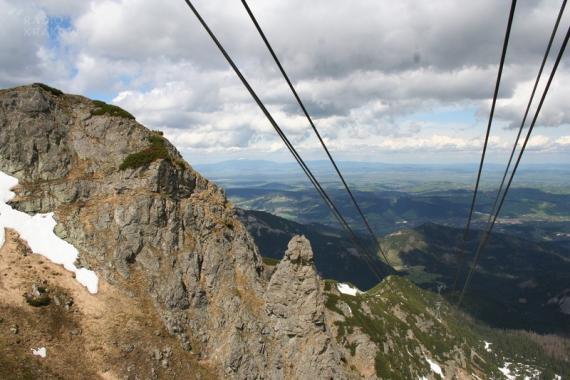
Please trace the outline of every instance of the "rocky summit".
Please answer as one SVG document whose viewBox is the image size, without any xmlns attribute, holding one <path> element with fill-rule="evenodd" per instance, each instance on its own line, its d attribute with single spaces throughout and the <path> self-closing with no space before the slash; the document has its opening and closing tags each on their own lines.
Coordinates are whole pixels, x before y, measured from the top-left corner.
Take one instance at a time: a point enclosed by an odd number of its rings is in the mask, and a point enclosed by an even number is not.
<svg viewBox="0 0 570 380">
<path fill-rule="evenodd" d="M 56 235 L 78 250 L 77 267 L 93 271 L 98 277 L 98 292 L 92 295 L 74 279 L 73 274 L 37 253 L 16 230 L 7 229 L 0 253 L 0 378 L 85 379 L 296 379 L 417 378 L 434 379 L 506 377 L 517 374 L 565 375 L 565 358 L 547 356 L 544 343 L 533 338 L 491 333 L 460 314 L 440 296 L 418 289 L 408 281 L 391 276 L 371 291 L 345 293 L 352 286 L 322 279 L 316 271 L 310 242 L 304 236 L 293 236 L 280 262 L 265 262 L 223 190 L 197 173 L 161 133 L 144 128 L 130 113 L 112 105 L 63 92 L 41 84 L 0 90 L 0 171 L 19 180 L 9 207 L 31 215 L 53 213 Z M 527 347 L 526 352 L 513 352 L 514 345 Z"/>
<path fill-rule="evenodd" d="M 146 302 L 163 324 L 168 334 L 176 337 L 180 345 L 196 364 L 215 375 L 241 379 L 347 377 L 341 358 L 324 320 L 324 303 L 318 277 L 312 264 L 312 252 L 307 239 L 293 238 L 286 257 L 269 278 L 255 245 L 221 189 L 195 172 L 161 133 L 148 130 L 127 114 L 113 107 L 78 96 L 60 94 L 45 86 L 34 85 L 0 91 L 0 170 L 20 180 L 12 206 L 28 213 L 53 212 L 57 221 L 56 234 L 79 249 L 79 264 L 96 272 L 102 282 L 122 297 Z M 127 359 L 122 369 L 120 365 L 107 372 L 119 377 L 129 374 Z M 136 368 L 143 373 L 151 374 L 153 368 Z M 193 376 L 179 373 L 180 378 Z M 92 368 L 97 373 L 105 368 Z"/>
</svg>

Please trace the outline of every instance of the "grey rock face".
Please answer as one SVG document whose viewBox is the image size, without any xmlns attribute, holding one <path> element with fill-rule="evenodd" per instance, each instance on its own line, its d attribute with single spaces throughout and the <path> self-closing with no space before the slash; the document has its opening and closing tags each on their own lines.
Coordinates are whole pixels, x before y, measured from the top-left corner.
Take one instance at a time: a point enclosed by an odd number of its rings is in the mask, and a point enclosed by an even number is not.
<svg viewBox="0 0 570 380">
<path fill-rule="evenodd" d="M 309 331 L 313 331 L 315 327 L 320 331 L 324 330 L 324 302 L 319 283 L 313 264 L 313 256 L 309 241 L 303 237 L 296 236 L 290 242 L 284 257 L 277 267 L 269 283 L 265 296 L 267 304 L 266 309 L 269 315 L 276 319 L 276 328 L 289 337 L 302 336 Z"/>
<path fill-rule="evenodd" d="M 280 359 L 286 362 L 295 364 L 275 374 L 280 378 L 294 378 L 298 379 L 325 378 L 336 379 L 347 378 L 340 365 L 341 359 L 339 352 L 334 347 L 332 337 L 325 323 L 325 314 L 324 297 L 320 287 L 320 280 L 314 267 L 313 254 L 309 241 L 305 237 L 295 236 L 289 243 L 284 257 L 277 267 L 269 282 L 265 296 L 266 302 L 266 310 L 273 323 L 274 329 L 274 336 L 282 350 Z M 307 361 L 308 356 L 313 359 Z"/>
<path fill-rule="evenodd" d="M 281 378 L 344 378 L 342 364 L 324 320 L 324 304 L 319 281 L 312 264 L 312 253 L 307 239 L 297 237 L 291 241 L 286 257 L 273 274 L 268 284 L 257 248 L 222 191 L 194 171 L 171 144 L 165 141 L 170 160 L 161 159 L 134 169 L 118 170 L 127 155 L 147 149 L 149 136 L 157 136 L 133 120 L 114 116 L 92 116 L 93 103 L 84 97 L 67 95 L 57 96 L 39 87 L 26 86 L 0 92 L 0 169 L 21 180 L 13 206 L 30 213 L 53 211 L 58 222 L 55 232 L 80 250 L 79 264 L 92 269 L 109 282 L 135 297 L 149 298 L 161 315 L 169 332 L 179 337 L 181 344 L 201 357 L 206 365 L 217 370 L 221 376 L 240 379 Z"/>
</svg>

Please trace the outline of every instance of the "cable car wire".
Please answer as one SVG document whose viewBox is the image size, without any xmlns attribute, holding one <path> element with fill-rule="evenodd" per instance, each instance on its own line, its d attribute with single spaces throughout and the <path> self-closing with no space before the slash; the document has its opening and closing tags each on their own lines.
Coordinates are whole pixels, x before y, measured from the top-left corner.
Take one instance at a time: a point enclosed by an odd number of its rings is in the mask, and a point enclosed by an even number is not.
<svg viewBox="0 0 570 380">
<path fill-rule="evenodd" d="M 372 265 L 374 257 L 364 246 L 359 243 L 356 235 L 350 227 L 334 203 L 322 187 L 309 168 L 303 160 L 272 116 L 229 55 L 190 0 L 185 0 L 186 3 L 211 38 L 243 84 L 285 144 L 286 146 L 307 176 L 325 203 L 342 226 L 346 229 L 354 243 L 368 256 L 369 266 L 372 271 L 380 281 L 382 277 L 376 268 Z"/>
<path fill-rule="evenodd" d="M 385 261 L 389 265 L 391 265 L 378 239 L 372 229 L 353 193 L 346 181 L 325 143 L 306 108 L 275 52 L 258 22 L 246 0 L 241 0 L 242 3 L 254 25 L 265 44 L 285 80 L 308 121 L 335 170 L 357 211 L 365 225 L 367 230 Z"/>
<path fill-rule="evenodd" d="M 507 26 L 505 34 L 501 56 L 495 86 L 492 103 L 483 146 L 477 177 L 467 222 L 464 230 L 463 239 L 465 243 L 467 241 L 470 228 L 475 205 L 476 203 L 482 170 L 486 154 L 487 147 L 497 99 L 505 60 L 507 51 L 510 34 L 516 6 L 518 0 L 512 0 Z M 464 249 L 461 249 L 456 273 L 456 280 L 452 289 L 454 291 L 460 272 L 462 271 L 465 259 L 465 254 Z M 466 243 L 461 244 L 464 247 Z"/>
<path fill-rule="evenodd" d="M 531 124 L 529 128 L 522 147 L 506 187 L 491 223 L 487 229 L 483 234 L 480 240 L 474 259 L 457 304 L 460 305 L 471 282 L 472 276 L 480 258 L 482 252 L 488 241 L 499 214 L 502 209 L 505 200 L 527 145 L 548 92 L 553 79 L 563 55 L 570 37 L 570 26 L 567 31 L 564 39 L 544 90 L 540 101 L 536 110 Z"/>
<path fill-rule="evenodd" d="M 467 234 L 468 234 L 477 197 L 480 180 L 488 143 L 492 123 L 501 79 L 504 64 L 513 20 L 517 0 L 512 0 L 508 23 L 504 40 L 502 52 L 495 87 L 490 113 L 489 119 L 486 131 L 484 143 L 478 171 L 477 178 L 467 223 L 465 228 L 464 239 L 466 239 Z"/>
<path fill-rule="evenodd" d="M 514 143 L 509 159 L 493 204 L 487 223 L 491 223 L 492 216 L 495 212 L 499 200 L 513 159 L 525 124 L 539 83 L 548 57 L 563 14 L 566 6 L 567 0 L 563 0 L 553 29 L 539 70 L 529 100 Z"/>
</svg>

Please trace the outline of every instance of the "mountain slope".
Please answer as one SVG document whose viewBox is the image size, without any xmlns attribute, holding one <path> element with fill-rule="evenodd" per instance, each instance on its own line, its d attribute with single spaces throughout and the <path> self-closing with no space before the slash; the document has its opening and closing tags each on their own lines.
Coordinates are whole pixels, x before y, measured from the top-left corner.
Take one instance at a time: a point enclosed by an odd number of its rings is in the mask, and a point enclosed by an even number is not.
<svg viewBox="0 0 570 380">
<path fill-rule="evenodd" d="M 506 328 L 522 328 L 545 332 L 570 332 L 570 315 L 564 313 L 556 297 L 561 296 L 570 286 L 570 261 L 567 250 L 556 244 L 534 242 L 495 232 L 492 236 L 475 273 L 464 306 L 473 315 L 494 326 Z M 453 297 L 457 295 L 448 293 L 453 284 L 457 268 L 463 230 L 434 224 L 425 224 L 416 228 L 403 230 L 387 235 L 382 242 L 391 260 L 398 264 L 398 269 L 419 285 L 429 289 L 436 290 L 438 286 L 444 285 L 446 296 Z M 465 249 L 466 260 L 459 286 L 463 285 L 463 280 L 478 242 L 478 235 L 474 232 Z"/>
<path fill-rule="evenodd" d="M 124 110 L 79 96 L 66 95 L 42 84 L 0 91 L 0 170 L 20 180 L 11 207 L 31 214 L 53 212 L 56 222 L 55 233 L 79 250 L 78 265 L 93 270 L 102 282 L 150 307 L 149 315 L 156 313 L 170 335 L 177 338 L 181 347 L 195 356 L 200 366 L 218 377 L 239 378 L 282 377 L 287 370 L 300 371 L 304 377 L 315 377 L 324 368 L 338 378 L 346 378 L 349 372 L 335 353 L 335 345 L 326 326 L 321 324 L 317 331 L 310 330 L 311 338 L 303 340 L 302 348 L 310 352 L 331 352 L 328 356 L 282 356 L 288 342 L 282 339 L 277 323 L 266 311 L 273 301 L 265 299 L 268 278 L 254 242 L 236 216 L 234 209 L 217 186 L 205 179 L 184 162 L 176 149 L 159 133 L 146 129 Z M 283 297 L 288 296 L 289 287 L 282 287 Z"/>
<path fill-rule="evenodd" d="M 184 350 L 175 337 L 170 335 L 150 300 L 143 297 L 135 297 L 124 290 L 101 279 L 97 295 L 93 296 L 65 269 L 32 252 L 14 231 L 8 230 L 6 242 L 0 249 L 0 296 L 0 379 L 90 379 L 131 378 L 136 375 L 140 378 L 175 378 L 190 371 L 203 378 L 214 378 L 215 374 L 200 364 L 198 358 L 194 353 Z M 43 304 L 29 302 L 37 298 L 23 297 L 32 293 L 40 288 Z M 45 348 L 45 358 L 33 356 L 31 349 Z"/>
<path fill-rule="evenodd" d="M 453 379 L 487 379 L 522 378 L 566 378 L 570 376 L 570 342 L 560 338 L 549 344 L 557 350 L 546 351 L 547 340 L 531 334 L 501 331 L 483 326 L 460 312 L 439 295 L 418 288 L 409 281 L 400 277 L 390 276 L 377 286 L 367 292 L 354 295 L 342 293 L 336 282 L 327 280 L 325 288 L 330 319 L 333 323 L 336 339 L 345 348 L 348 362 L 363 371 L 368 370 L 388 379 Z M 374 367 L 369 367 L 372 358 Z"/>
<path fill-rule="evenodd" d="M 347 281 L 353 283 L 362 289 L 368 289 L 377 284 L 379 280 L 369 266 L 370 260 L 362 256 L 345 232 L 321 225 L 304 225 L 261 211 L 239 209 L 237 215 L 250 233 L 263 256 L 275 259 L 281 259 L 289 241 L 294 235 L 304 235 L 310 240 L 315 257 L 315 266 L 323 278 L 333 278 L 339 281 Z M 377 272 L 384 276 L 395 273 L 392 269 L 379 259 L 379 257 L 371 260 Z M 360 241 L 372 252 L 376 250 L 369 238 L 359 236 Z"/>
</svg>

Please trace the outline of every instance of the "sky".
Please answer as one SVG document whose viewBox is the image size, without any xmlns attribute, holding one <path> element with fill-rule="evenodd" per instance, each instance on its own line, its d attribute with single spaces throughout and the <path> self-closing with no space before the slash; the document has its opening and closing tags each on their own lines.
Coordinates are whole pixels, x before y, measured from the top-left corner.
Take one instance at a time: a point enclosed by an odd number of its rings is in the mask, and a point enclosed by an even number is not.
<svg viewBox="0 0 570 380">
<path fill-rule="evenodd" d="M 372 0 L 249 0 L 249 4 L 283 64 L 335 158 L 342 160 L 423 163 L 477 162 L 480 157 L 511 2 L 506 0 L 402 0 L 398 1 Z M 270 125 L 200 25 L 183 0 L 0 0 L 0 89 L 41 81 L 67 92 L 85 95 L 124 107 L 148 128 L 162 130 L 192 164 L 238 159 L 291 160 L 290 155 Z M 327 158 L 239 0 L 195 0 L 195 5 L 302 155 L 309 160 Z M 562 0 L 519 0 L 517 7 L 490 138 L 488 162 L 506 163 Z M 570 157 L 570 82 L 569 57 L 564 57 L 545 102 L 523 163 L 567 163 Z M 570 23 L 570 15 L 564 15 L 544 75 L 545 80 Z M 538 87 L 541 94 L 546 80 Z"/>
</svg>

